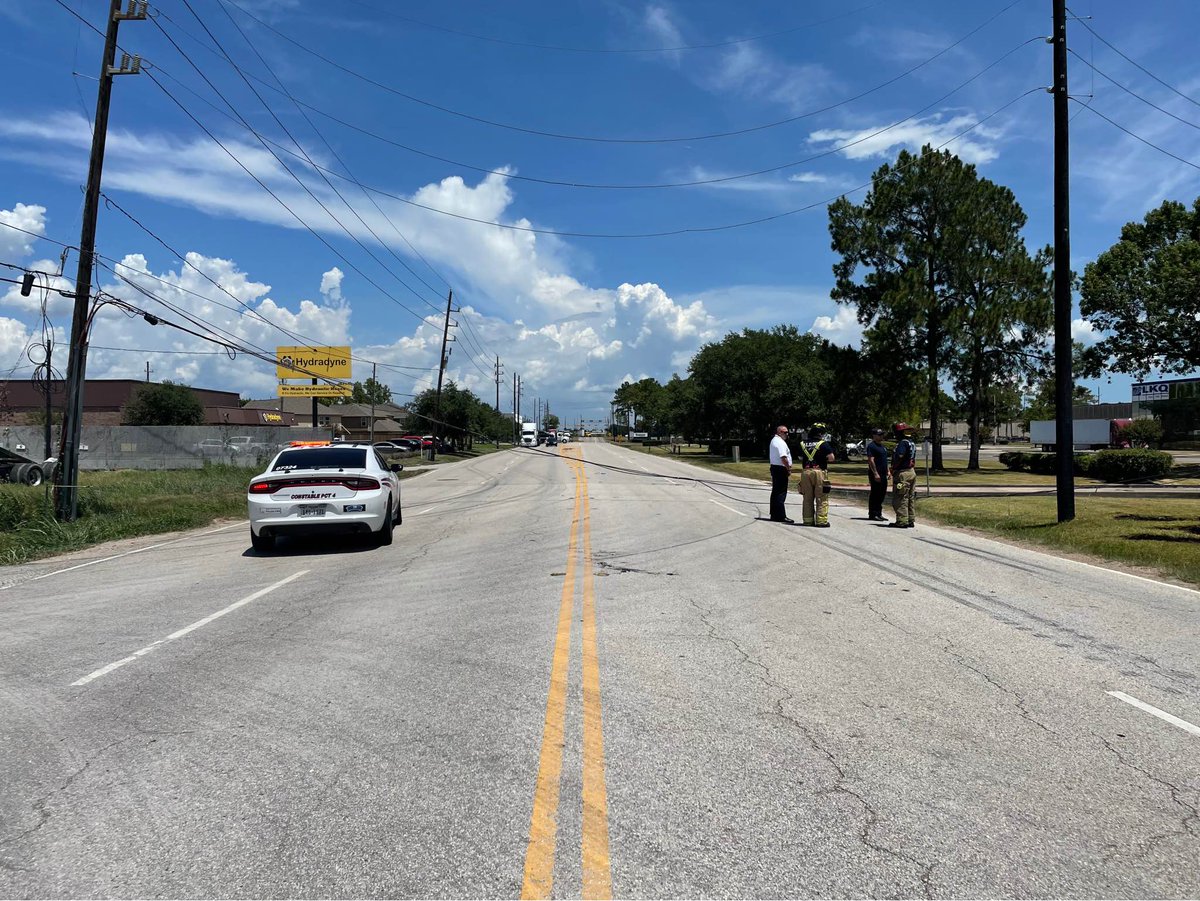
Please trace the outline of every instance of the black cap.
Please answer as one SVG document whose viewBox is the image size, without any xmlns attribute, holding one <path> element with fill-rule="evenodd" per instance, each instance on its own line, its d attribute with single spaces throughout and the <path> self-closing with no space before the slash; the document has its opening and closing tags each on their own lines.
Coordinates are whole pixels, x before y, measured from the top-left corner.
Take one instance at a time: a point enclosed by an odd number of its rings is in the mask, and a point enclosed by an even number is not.
<svg viewBox="0 0 1200 901">
<path fill-rule="evenodd" d="M 871 435 L 880 435 L 884 434 L 883 428 L 876 427 L 871 429 Z"/>
</svg>

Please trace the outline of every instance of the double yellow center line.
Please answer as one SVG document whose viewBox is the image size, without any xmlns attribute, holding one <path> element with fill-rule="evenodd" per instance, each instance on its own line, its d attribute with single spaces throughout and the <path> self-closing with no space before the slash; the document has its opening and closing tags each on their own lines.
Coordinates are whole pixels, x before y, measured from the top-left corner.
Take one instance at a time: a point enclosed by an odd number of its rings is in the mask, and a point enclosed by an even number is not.
<svg viewBox="0 0 1200 901">
<path fill-rule="evenodd" d="M 564 724 L 568 701 L 568 678 L 575 599 L 577 560 L 581 567 L 582 627 L 583 778 L 582 783 L 582 899 L 610 899 L 612 895 L 601 699 L 596 632 L 594 580 L 590 530 L 590 510 L 587 479 L 580 448 L 560 447 L 559 453 L 567 460 L 575 475 L 575 497 L 553 657 L 538 772 L 525 861 L 522 899 L 551 898 L 556 855 L 559 799 L 565 740 Z"/>
</svg>

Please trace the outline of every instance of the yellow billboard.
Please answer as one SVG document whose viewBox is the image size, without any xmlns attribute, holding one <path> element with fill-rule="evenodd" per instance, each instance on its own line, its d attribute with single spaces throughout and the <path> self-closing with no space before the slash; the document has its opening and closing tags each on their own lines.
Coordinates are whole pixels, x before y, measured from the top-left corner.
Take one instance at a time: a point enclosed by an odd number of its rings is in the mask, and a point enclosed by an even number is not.
<svg viewBox="0 0 1200 901">
<path fill-rule="evenodd" d="M 277 346 L 277 376 L 281 379 L 297 379 L 319 377 L 334 379 L 348 379 L 352 378 L 350 346 L 311 347 L 299 346 Z"/>
<path fill-rule="evenodd" d="M 278 396 L 283 397 L 351 397 L 353 389 L 351 384 L 329 384 L 321 383 L 316 385 L 310 384 L 301 384 L 297 385 L 283 384 L 278 385 Z"/>
</svg>

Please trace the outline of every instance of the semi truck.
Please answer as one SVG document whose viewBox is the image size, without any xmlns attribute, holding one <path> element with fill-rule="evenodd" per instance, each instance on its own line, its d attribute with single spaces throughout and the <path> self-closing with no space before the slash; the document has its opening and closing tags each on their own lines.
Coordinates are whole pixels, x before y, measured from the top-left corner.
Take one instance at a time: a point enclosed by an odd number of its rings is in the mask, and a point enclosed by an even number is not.
<svg viewBox="0 0 1200 901">
<path fill-rule="evenodd" d="M 521 425 L 521 437 L 520 442 L 522 446 L 535 447 L 538 443 L 538 432 L 536 424 L 532 422 L 523 422 Z"/>
<path fill-rule="evenodd" d="M 1130 446 L 1129 442 L 1121 436 L 1122 430 L 1131 423 L 1131 419 L 1078 419 L 1073 421 L 1073 450 L 1087 450 L 1113 448 L 1126 448 Z M 1057 443 L 1056 421 L 1031 421 L 1030 426 L 1030 443 L 1035 446 L 1040 446 L 1045 451 L 1053 451 Z"/>
</svg>

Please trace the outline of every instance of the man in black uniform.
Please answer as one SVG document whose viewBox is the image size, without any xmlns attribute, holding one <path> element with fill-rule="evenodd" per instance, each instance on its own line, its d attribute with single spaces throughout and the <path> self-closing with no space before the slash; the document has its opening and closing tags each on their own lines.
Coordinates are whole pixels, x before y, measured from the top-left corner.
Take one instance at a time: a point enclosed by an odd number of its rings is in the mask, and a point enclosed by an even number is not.
<svg viewBox="0 0 1200 901">
<path fill-rule="evenodd" d="M 882 506 L 887 490 L 889 472 L 888 467 L 888 451 L 883 442 L 883 429 L 876 427 L 871 430 L 871 438 L 866 447 L 870 491 L 868 507 L 870 520 L 887 522 L 882 513 Z"/>
</svg>

